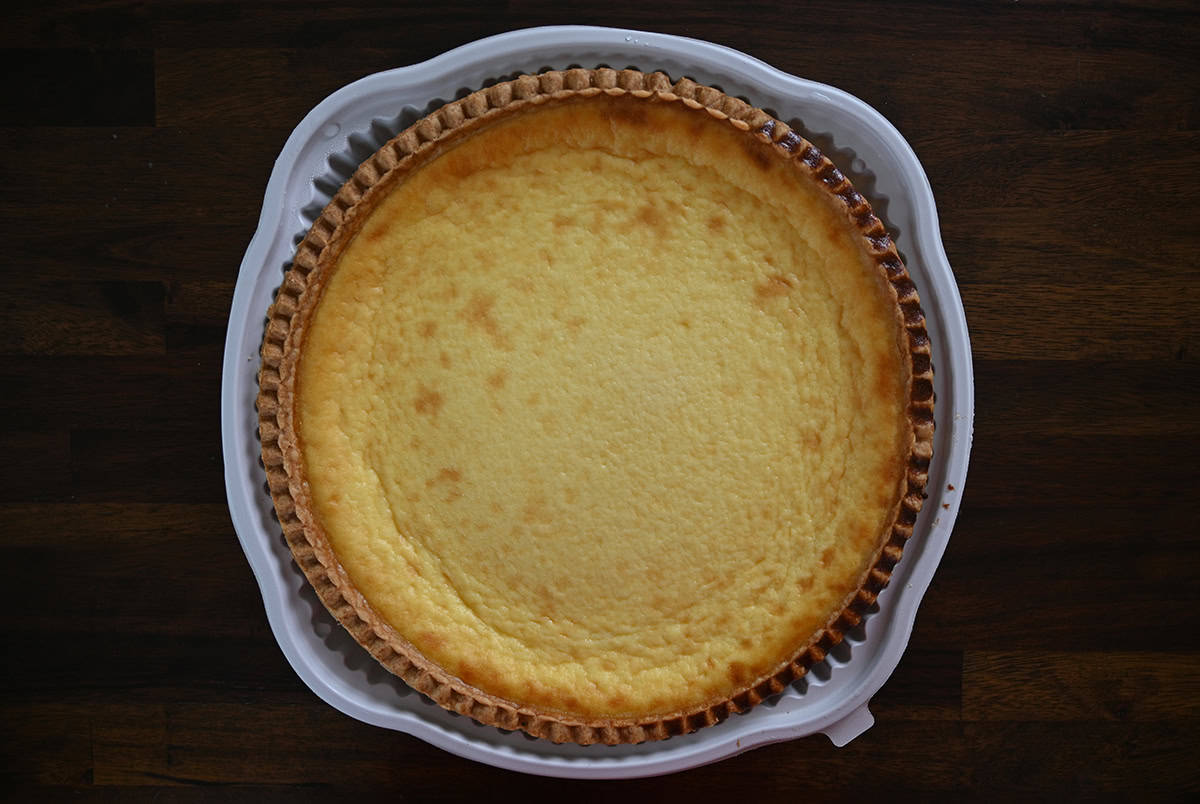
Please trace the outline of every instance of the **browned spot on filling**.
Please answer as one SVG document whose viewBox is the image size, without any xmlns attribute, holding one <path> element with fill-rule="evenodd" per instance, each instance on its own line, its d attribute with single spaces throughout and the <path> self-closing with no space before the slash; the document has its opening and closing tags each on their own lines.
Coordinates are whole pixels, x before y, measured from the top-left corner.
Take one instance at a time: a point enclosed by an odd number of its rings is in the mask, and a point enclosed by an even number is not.
<svg viewBox="0 0 1200 804">
<path fill-rule="evenodd" d="M 469 325 L 482 331 L 488 335 L 498 347 L 505 349 L 511 348 L 508 338 L 501 332 L 498 324 L 492 312 L 496 302 L 495 296 L 476 293 L 463 309 L 460 315 Z"/>
<path fill-rule="evenodd" d="M 546 521 L 547 517 L 546 507 L 544 498 L 538 497 L 527 502 L 522 511 L 522 519 L 525 523 L 529 524 Z"/>
<path fill-rule="evenodd" d="M 504 387 L 507 377 L 507 373 L 503 368 L 493 374 L 487 377 L 486 382 L 489 387 L 494 390 L 498 390 Z"/>
<path fill-rule="evenodd" d="M 490 505 L 490 509 L 494 514 L 499 514 L 503 513 L 503 507 L 500 503 L 493 501 Z"/>
<path fill-rule="evenodd" d="M 746 153 L 758 168 L 765 171 L 770 169 L 772 165 L 772 157 L 768 145 L 752 138 L 739 138 Z"/>
<path fill-rule="evenodd" d="M 753 679 L 749 667 L 743 663 L 739 662 L 730 662 L 727 668 L 727 676 L 734 685 L 741 686 Z"/>
<path fill-rule="evenodd" d="M 540 401 L 540 396 L 537 392 L 533 392 L 526 400 L 526 404 L 530 407 L 534 407 L 538 405 Z"/>
<path fill-rule="evenodd" d="M 707 227 L 714 232 L 720 232 L 724 230 L 726 226 L 726 222 L 724 218 L 718 215 L 712 215 L 707 221 Z"/>
<path fill-rule="evenodd" d="M 480 675 L 472 665 L 465 663 L 461 663 L 458 668 L 457 673 L 458 677 L 464 682 L 468 684 L 475 685 Z"/>
<path fill-rule="evenodd" d="M 493 296 L 481 294 L 475 294 L 462 312 L 462 317 L 469 323 L 487 330 L 494 329 L 496 325 L 491 313 L 496 300 Z"/>
<path fill-rule="evenodd" d="M 436 334 L 437 328 L 437 322 L 433 321 L 425 321 L 420 324 L 418 328 L 419 335 L 424 338 L 431 338 Z"/>
<path fill-rule="evenodd" d="M 437 650 L 445 645 L 444 639 L 436 633 L 429 631 L 424 631 L 419 634 L 418 641 L 418 646 L 425 650 Z"/>
<path fill-rule="evenodd" d="M 643 204 L 634 215 L 631 221 L 633 223 L 640 223 L 655 229 L 660 229 L 665 227 L 665 219 L 660 211 L 650 204 Z"/>
<path fill-rule="evenodd" d="M 478 157 L 472 158 L 460 151 L 449 153 L 442 157 L 439 163 L 439 168 L 452 178 L 458 180 L 464 179 L 479 171 L 483 166 L 483 160 Z"/>
<path fill-rule="evenodd" d="M 618 694 L 609 697 L 607 700 L 608 705 L 615 710 L 622 711 L 629 706 L 629 700 L 624 696 Z"/>
<path fill-rule="evenodd" d="M 439 359 L 440 365 L 444 368 L 450 368 L 451 364 L 451 359 L 447 352 L 443 351 L 439 354 Z"/>
<path fill-rule="evenodd" d="M 686 329 L 690 329 L 691 323 L 689 319 L 684 318 L 679 321 L 680 326 Z"/>
<path fill-rule="evenodd" d="M 565 322 L 567 328 L 573 332 L 578 332 L 585 322 L 586 324 L 586 319 L 582 317 L 572 317 Z"/>
<path fill-rule="evenodd" d="M 426 486 L 431 487 L 439 483 L 459 483 L 462 479 L 461 470 L 451 467 L 442 468 L 436 476 L 426 481 Z"/>
<path fill-rule="evenodd" d="M 441 469 L 436 476 L 426 481 L 426 488 L 443 487 L 447 490 L 443 501 L 450 504 L 463 495 L 458 485 L 462 479 L 462 473 L 456 468 L 448 467 Z"/>
<path fill-rule="evenodd" d="M 554 216 L 552 220 L 553 227 L 557 230 L 561 230 L 567 228 L 572 225 L 572 220 L 569 216 L 559 213 Z"/>
<path fill-rule="evenodd" d="M 647 112 L 643 105 L 635 100 L 622 98 L 616 102 L 612 103 L 606 111 L 606 116 L 615 122 L 633 125 L 647 125 L 649 121 Z"/>
<path fill-rule="evenodd" d="M 795 281 L 789 277 L 777 273 L 768 277 L 766 281 L 755 286 L 755 294 L 757 302 L 760 306 L 771 298 L 786 297 L 795 287 Z"/>
<path fill-rule="evenodd" d="M 832 546 L 825 549 L 820 556 L 820 563 L 824 566 L 828 566 L 833 560 L 835 551 Z"/>
<path fill-rule="evenodd" d="M 435 390 L 429 389 L 421 385 L 414 403 L 415 410 L 419 413 L 431 416 L 436 417 L 444 403 L 444 399 L 442 395 Z"/>
<path fill-rule="evenodd" d="M 791 634 L 806 636 L 811 634 L 814 628 L 814 624 L 800 617 L 795 617 L 788 621 L 788 628 Z"/>
<path fill-rule="evenodd" d="M 371 245 L 375 244 L 381 240 L 389 228 L 382 225 L 368 227 L 362 234 L 365 243 Z"/>
<path fill-rule="evenodd" d="M 823 216 L 824 229 L 828 238 L 831 243 L 839 244 L 845 242 L 848 237 L 851 233 L 849 221 L 845 221 L 839 216 L 831 215 Z"/>
</svg>

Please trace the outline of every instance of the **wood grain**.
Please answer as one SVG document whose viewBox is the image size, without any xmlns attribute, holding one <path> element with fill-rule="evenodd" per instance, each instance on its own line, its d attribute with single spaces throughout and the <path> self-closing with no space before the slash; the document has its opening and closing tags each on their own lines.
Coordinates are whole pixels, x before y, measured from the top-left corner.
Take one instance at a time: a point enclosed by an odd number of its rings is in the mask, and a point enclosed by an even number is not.
<svg viewBox="0 0 1200 804">
<path fill-rule="evenodd" d="M 12 799 L 295 801 L 369 795 L 405 800 L 565 796 L 582 801 L 733 794 L 751 801 L 909 793 L 958 800 L 965 796 L 1175 795 L 1200 790 L 1200 593 L 1200 404 L 1200 8 L 1175 0 L 873 3 L 825 0 L 801 6 L 668 1 L 651 4 L 471 3 L 145 3 L 126 0 L 22 3 L 0 27 L 2 173 L 0 307 L 0 537 L 8 567 L 0 767 Z M 295 123 L 329 92 L 368 73 L 422 60 L 477 38 L 515 28 L 566 23 L 626 26 L 710 39 L 859 96 L 883 112 L 911 142 L 929 174 L 971 329 L 978 407 L 972 466 L 957 527 L 898 669 L 872 702 L 876 726 L 842 750 L 818 736 L 775 745 L 672 777 L 601 784 L 535 778 L 493 769 L 338 714 L 303 686 L 277 647 L 226 509 L 217 402 L 225 329 L 240 259 L 256 226 L 271 165 Z"/>
<path fill-rule="evenodd" d="M 1063 722 L 1093 721 L 1140 722 L 1180 721 L 1186 724 L 1200 717 L 1200 656 L 1161 651 L 1058 652 L 1056 651 L 969 651 L 964 658 L 962 719 L 969 721 L 1014 721 Z M 1014 688 L 1021 690 L 1021 695 L 1010 694 Z"/>
</svg>

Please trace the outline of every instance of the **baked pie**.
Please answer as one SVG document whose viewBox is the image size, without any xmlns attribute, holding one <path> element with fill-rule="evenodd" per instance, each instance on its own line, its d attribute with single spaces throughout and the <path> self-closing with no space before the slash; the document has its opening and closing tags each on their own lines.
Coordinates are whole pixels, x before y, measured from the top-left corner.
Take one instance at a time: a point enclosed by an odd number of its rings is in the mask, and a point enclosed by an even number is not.
<svg viewBox="0 0 1200 804">
<path fill-rule="evenodd" d="M 390 141 L 355 172 L 303 239 L 270 311 L 263 348 L 258 406 L 263 457 L 278 518 L 295 558 L 330 611 L 380 663 L 443 706 L 484 723 L 562 742 L 637 743 L 692 731 L 750 707 L 798 679 L 859 621 L 888 580 L 922 503 L 934 429 L 930 348 L 918 294 L 881 222 L 834 164 L 787 125 L 713 88 L 630 70 L 573 69 L 502 82 L 445 105 Z"/>
</svg>

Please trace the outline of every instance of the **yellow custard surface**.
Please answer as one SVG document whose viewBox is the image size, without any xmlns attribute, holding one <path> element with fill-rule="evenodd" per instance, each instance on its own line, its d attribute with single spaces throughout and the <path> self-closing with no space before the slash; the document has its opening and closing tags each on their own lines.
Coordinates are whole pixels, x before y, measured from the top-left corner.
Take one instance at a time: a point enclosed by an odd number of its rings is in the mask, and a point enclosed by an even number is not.
<svg viewBox="0 0 1200 804">
<path fill-rule="evenodd" d="M 906 416 L 907 381 L 895 301 L 845 213 L 813 179 L 732 124 L 672 102 L 600 97 L 524 110 L 460 139 L 391 186 L 330 273 L 308 326 L 297 369 L 296 424 L 314 514 L 350 578 L 378 613 L 424 656 L 472 686 L 519 704 L 586 718 L 638 717 L 688 710 L 724 699 L 789 661 L 842 606 L 869 567 L 900 498 L 912 428 Z"/>
</svg>

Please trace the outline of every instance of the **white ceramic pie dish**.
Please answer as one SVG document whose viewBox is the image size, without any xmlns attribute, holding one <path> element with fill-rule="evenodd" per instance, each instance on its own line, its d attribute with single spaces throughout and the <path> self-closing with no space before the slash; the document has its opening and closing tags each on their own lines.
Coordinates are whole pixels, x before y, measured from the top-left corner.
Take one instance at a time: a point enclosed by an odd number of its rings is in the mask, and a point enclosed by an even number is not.
<svg viewBox="0 0 1200 804">
<path fill-rule="evenodd" d="M 240 267 L 228 328 L 222 382 L 222 430 L 227 492 L 233 523 L 261 589 L 270 625 L 285 655 L 304 682 L 329 704 L 358 720 L 409 733 L 458 755 L 512 770 L 575 778 L 623 778 L 668 773 L 722 759 L 757 746 L 821 732 L 841 746 L 873 724 L 866 704 L 894 670 L 907 643 L 918 606 L 948 542 L 965 481 L 973 418 L 973 387 L 970 348 L 961 300 L 941 243 L 934 200 L 921 164 L 899 133 L 873 109 L 840 90 L 791 76 L 737 51 L 702 41 L 629 30 L 571 26 L 515 31 L 463 46 L 426 62 L 369 76 L 333 93 L 308 114 L 289 138 L 270 176 L 258 227 Z M 299 241 L 326 201 L 363 158 L 435 105 L 514 73 L 600 64 L 685 75 L 746 99 L 789 122 L 825 151 L 867 196 L 891 230 L 922 297 L 934 354 L 937 429 L 925 508 L 889 586 L 879 597 L 878 611 L 802 681 L 748 713 L 690 735 L 642 745 L 604 746 L 559 745 L 482 725 L 443 710 L 384 671 L 329 615 L 292 561 L 264 489 L 265 474 L 259 462 L 254 399 L 265 312 Z"/>
</svg>

